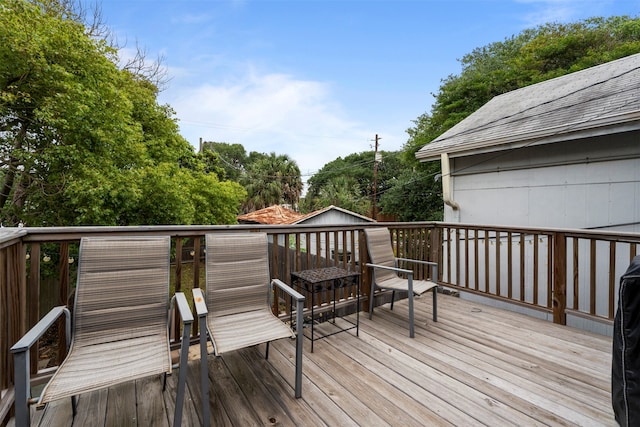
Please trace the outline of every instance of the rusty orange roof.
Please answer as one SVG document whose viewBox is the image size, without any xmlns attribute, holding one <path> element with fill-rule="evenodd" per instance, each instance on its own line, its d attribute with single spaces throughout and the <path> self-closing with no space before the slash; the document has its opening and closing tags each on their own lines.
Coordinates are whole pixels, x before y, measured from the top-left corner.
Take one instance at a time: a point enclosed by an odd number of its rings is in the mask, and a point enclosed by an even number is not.
<svg viewBox="0 0 640 427">
<path fill-rule="evenodd" d="M 274 205 L 269 207 L 242 215 L 236 217 L 239 223 L 279 224 L 291 224 L 301 219 L 304 215 L 279 205 Z"/>
</svg>

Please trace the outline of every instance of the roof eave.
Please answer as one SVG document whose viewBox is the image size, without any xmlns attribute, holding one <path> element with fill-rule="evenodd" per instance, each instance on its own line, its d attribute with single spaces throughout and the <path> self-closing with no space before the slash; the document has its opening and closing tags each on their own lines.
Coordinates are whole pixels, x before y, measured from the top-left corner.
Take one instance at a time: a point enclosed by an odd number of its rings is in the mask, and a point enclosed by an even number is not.
<svg viewBox="0 0 640 427">
<path fill-rule="evenodd" d="M 450 146 L 428 150 L 429 144 L 414 154 L 419 161 L 426 162 L 440 160 L 441 154 L 447 153 L 450 157 L 455 157 L 492 152 L 510 150 L 530 146 L 541 145 L 584 138 L 631 131 L 640 130 L 640 110 L 619 115 L 614 115 L 583 122 L 567 124 L 553 128 L 548 128 L 543 131 L 538 131 L 495 139 L 490 142 L 486 141 L 478 141 L 472 144 L 462 144 L 458 147 Z"/>
</svg>

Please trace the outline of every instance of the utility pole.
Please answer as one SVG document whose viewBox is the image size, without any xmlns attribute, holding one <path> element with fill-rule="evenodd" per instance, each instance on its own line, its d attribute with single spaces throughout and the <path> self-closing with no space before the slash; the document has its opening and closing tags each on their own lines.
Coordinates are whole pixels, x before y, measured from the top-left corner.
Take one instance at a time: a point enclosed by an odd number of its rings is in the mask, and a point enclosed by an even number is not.
<svg viewBox="0 0 640 427">
<path fill-rule="evenodd" d="M 374 167 L 373 172 L 373 206 L 372 217 L 375 221 L 377 218 L 377 206 L 376 208 L 377 200 L 376 202 L 377 196 L 377 179 L 378 165 L 380 158 L 378 153 L 379 141 L 380 139 L 377 133 L 375 136 Z"/>
</svg>

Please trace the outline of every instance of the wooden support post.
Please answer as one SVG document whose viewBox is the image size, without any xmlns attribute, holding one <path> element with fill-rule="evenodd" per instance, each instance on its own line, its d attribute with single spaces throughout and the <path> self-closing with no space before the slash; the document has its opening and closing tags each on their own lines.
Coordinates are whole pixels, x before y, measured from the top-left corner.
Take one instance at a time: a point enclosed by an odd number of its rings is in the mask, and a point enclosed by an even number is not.
<svg viewBox="0 0 640 427">
<path fill-rule="evenodd" d="M 559 324 L 566 325 L 566 252 L 566 237 L 564 233 L 556 233 L 552 234 L 554 241 L 553 247 L 554 251 L 553 256 L 554 266 L 553 295 L 553 319 L 554 323 Z"/>
</svg>

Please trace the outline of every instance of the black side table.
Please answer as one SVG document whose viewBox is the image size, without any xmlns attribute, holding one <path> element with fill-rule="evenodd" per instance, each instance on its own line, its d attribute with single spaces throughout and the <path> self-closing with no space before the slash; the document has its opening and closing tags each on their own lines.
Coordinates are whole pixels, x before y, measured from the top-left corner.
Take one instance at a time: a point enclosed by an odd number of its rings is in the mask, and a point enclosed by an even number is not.
<svg viewBox="0 0 640 427">
<path fill-rule="evenodd" d="M 304 295 L 309 302 L 311 315 L 311 337 L 306 337 L 311 339 L 311 352 L 313 352 L 313 344 L 315 340 L 320 339 L 355 328 L 357 337 L 359 334 L 360 287 L 360 273 L 339 267 L 325 267 L 314 269 L 304 270 L 291 273 L 294 287 Z M 353 290 L 354 285 L 356 289 L 356 323 L 346 319 L 344 320 L 352 325 L 344 329 L 335 325 L 336 311 L 336 304 L 341 294 L 346 299 L 345 293 Z M 314 336 L 314 324 L 318 319 L 326 320 L 330 318 L 338 330 L 334 332 L 318 336 Z"/>
</svg>

